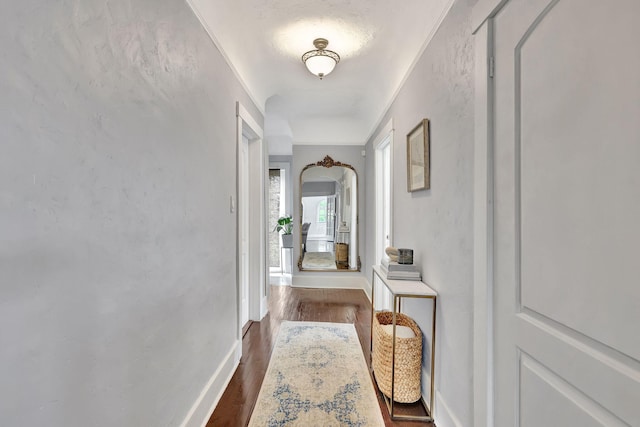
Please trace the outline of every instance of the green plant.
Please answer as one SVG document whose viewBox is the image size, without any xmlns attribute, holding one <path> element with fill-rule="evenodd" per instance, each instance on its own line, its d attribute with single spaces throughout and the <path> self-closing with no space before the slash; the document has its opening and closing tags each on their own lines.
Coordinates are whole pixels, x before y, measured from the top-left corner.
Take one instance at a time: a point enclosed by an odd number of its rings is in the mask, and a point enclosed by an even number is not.
<svg viewBox="0 0 640 427">
<path fill-rule="evenodd" d="M 293 225 L 292 218 L 291 216 L 283 216 L 278 219 L 276 226 L 275 226 L 273 231 L 277 231 L 278 232 L 282 231 L 284 232 L 282 233 L 287 235 L 292 234 Z"/>
</svg>

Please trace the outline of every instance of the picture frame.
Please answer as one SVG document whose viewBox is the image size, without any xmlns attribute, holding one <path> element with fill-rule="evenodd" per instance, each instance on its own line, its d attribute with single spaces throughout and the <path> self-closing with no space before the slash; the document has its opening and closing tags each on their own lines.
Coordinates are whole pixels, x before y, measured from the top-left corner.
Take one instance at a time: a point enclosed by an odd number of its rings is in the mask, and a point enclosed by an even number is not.
<svg viewBox="0 0 640 427">
<path fill-rule="evenodd" d="M 429 120 L 425 118 L 407 134 L 407 191 L 411 192 L 430 188 L 430 149 L 429 126 Z"/>
</svg>

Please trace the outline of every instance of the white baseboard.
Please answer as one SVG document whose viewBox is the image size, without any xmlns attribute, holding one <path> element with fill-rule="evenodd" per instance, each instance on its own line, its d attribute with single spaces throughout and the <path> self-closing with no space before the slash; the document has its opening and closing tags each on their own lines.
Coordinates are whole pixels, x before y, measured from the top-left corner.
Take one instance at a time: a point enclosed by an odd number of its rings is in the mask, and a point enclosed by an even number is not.
<svg viewBox="0 0 640 427">
<path fill-rule="evenodd" d="M 268 313 L 268 304 L 269 298 L 266 296 L 261 299 L 260 317 L 262 318 L 260 320 L 264 319 L 264 318 Z"/>
<path fill-rule="evenodd" d="M 439 427 L 463 427 L 463 425 L 447 404 L 441 393 L 436 388 L 435 393 L 434 408 L 432 408 L 432 414 L 434 419 L 434 423 Z M 422 379 L 423 398 L 427 404 L 429 403 L 428 394 L 424 391 L 428 392 L 430 385 L 430 376 L 427 372 L 426 373 L 423 366 Z"/>
<path fill-rule="evenodd" d="M 238 339 L 238 345 L 235 346 L 235 358 L 234 360 L 236 364 L 236 368 L 239 363 L 241 359 L 242 355 L 242 331 L 241 329 L 240 334 L 240 335 Z M 235 372 L 235 367 L 233 371 Z"/>
<path fill-rule="evenodd" d="M 369 302 L 372 302 L 372 284 L 365 278 L 363 278 L 365 283 L 364 286 L 364 290 L 369 300 Z"/>
<path fill-rule="evenodd" d="M 341 289 L 361 289 L 366 291 L 366 288 L 368 284 L 364 276 L 348 273 L 344 276 L 322 275 L 292 275 L 292 287 L 318 288 Z"/>
<path fill-rule="evenodd" d="M 239 363 L 236 359 L 237 348 L 241 348 L 241 341 L 236 341 L 218 368 L 211 377 L 194 403 L 183 421 L 179 427 L 204 427 L 210 418 L 224 391 L 228 385 Z"/>
</svg>

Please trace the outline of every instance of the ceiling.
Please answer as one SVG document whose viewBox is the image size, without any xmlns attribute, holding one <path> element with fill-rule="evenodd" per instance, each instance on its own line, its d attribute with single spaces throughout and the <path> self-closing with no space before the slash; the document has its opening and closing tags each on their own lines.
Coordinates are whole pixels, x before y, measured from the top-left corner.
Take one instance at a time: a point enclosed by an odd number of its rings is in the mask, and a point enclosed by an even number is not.
<svg viewBox="0 0 640 427">
<path fill-rule="evenodd" d="M 363 145 L 372 134 L 395 95 L 451 5 L 453 0 L 221 0 L 188 0 L 205 27 L 257 105 L 265 114 L 265 138 L 268 142 L 270 154 L 291 154 L 291 144 L 312 144 Z M 321 80 L 307 71 L 301 60 L 301 55 L 314 48 L 312 42 L 318 36 L 329 40 L 329 49 L 339 53 L 341 60 L 332 73 Z"/>
</svg>

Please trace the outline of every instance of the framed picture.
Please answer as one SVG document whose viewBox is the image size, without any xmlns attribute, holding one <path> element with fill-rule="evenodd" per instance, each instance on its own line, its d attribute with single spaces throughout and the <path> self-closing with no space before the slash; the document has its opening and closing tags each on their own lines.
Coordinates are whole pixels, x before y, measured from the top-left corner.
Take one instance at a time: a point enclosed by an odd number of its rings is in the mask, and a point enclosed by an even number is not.
<svg viewBox="0 0 640 427">
<path fill-rule="evenodd" d="M 409 192 L 430 188 L 430 159 L 429 120 L 425 118 L 407 135 L 407 188 Z"/>
</svg>

